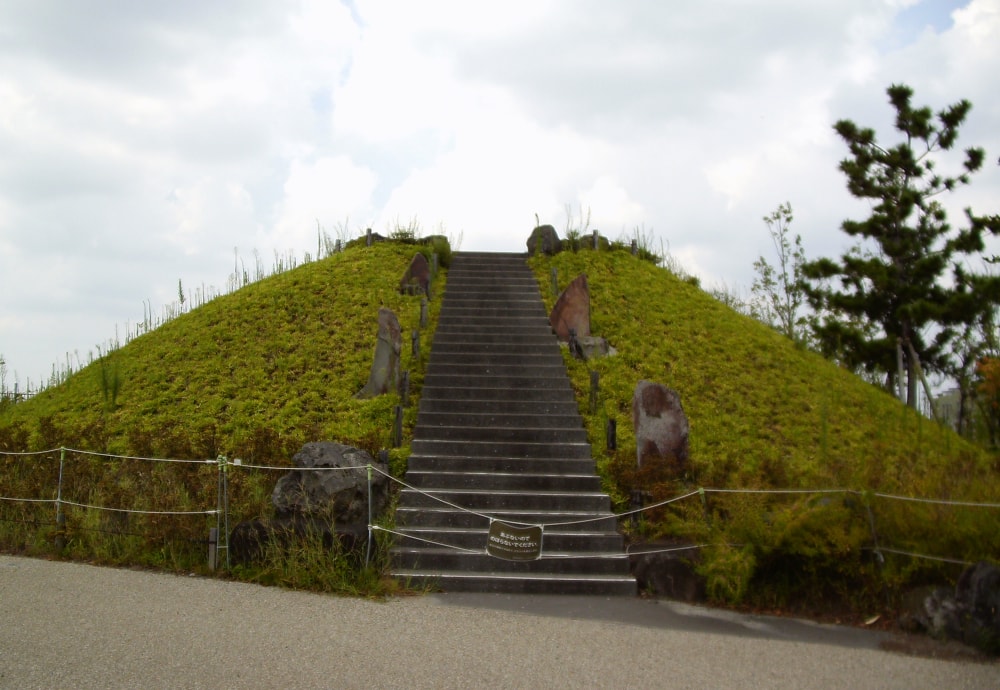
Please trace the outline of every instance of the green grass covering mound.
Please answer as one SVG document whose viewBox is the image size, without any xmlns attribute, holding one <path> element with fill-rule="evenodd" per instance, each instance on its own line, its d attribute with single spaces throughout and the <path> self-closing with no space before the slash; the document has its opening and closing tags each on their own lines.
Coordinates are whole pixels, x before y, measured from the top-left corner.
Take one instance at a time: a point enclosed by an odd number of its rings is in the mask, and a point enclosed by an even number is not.
<svg viewBox="0 0 1000 690">
<path fill-rule="evenodd" d="M 868 607 L 882 601 L 883 589 L 956 575 L 960 565 L 887 553 L 891 549 L 963 561 L 1000 560 L 1000 509 L 926 504 L 880 497 L 876 493 L 975 502 L 1000 503 L 1000 468 L 995 458 L 818 355 L 801 348 L 763 324 L 734 312 L 691 283 L 626 252 L 580 251 L 530 259 L 549 309 L 554 303 L 550 272 L 556 268 L 560 290 L 581 273 L 588 275 L 592 334 L 607 338 L 617 355 L 584 363 L 565 356 L 607 488 L 624 510 L 633 489 L 648 491 L 647 501 L 660 502 L 696 489 L 847 489 L 851 492 L 804 494 L 704 493 L 646 513 L 632 534 L 637 539 L 682 539 L 712 545 L 702 550 L 701 571 L 708 576 L 709 594 L 719 600 L 785 607 L 795 600 L 844 600 Z M 678 391 L 690 423 L 690 463 L 681 477 L 665 463 L 637 470 L 630 408 L 634 386 L 644 379 L 664 384 Z M 607 418 L 617 419 L 618 450 L 604 453 Z M 590 413 L 590 371 L 598 371 L 600 396 L 596 412 Z"/>
<path fill-rule="evenodd" d="M 255 465 L 285 466 L 306 441 L 333 440 L 362 448 L 374 455 L 391 444 L 396 393 L 363 400 L 353 398 L 367 381 L 375 348 L 379 307 L 390 308 L 399 318 L 403 337 L 401 370 L 411 370 L 411 390 L 418 392 L 440 302 L 431 300 L 428 327 L 420 330 L 419 358 L 412 356 L 411 334 L 419 328 L 421 296 L 399 294 L 399 282 L 418 248 L 410 244 L 389 242 L 355 247 L 252 284 L 207 303 L 139 337 L 27 401 L 0 410 L 0 451 L 43 451 L 62 447 L 117 456 L 209 460 L 221 455 Z M 67 452 L 61 499 L 122 509 L 187 510 L 215 508 L 218 494 L 217 469 L 213 464 L 157 463 Z M 125 515 L 112 512 L 68 510 L 65 534 L 68 555 L 110 562 L 136 562 L 183 569 L 204 561 L 204 540 L 211 518 Z M 54 499 L 58 480 L 58 452 L 43 456 L 0 456 L 0 496 Z M 0 502 L 0 548 L 47 552 L 53 541 L 51 526 L 53 506 Z M 234 521 L 269 515 L 270 491 L 280 474 L 229 469 L 231 515 Z M 391 462 L 398 471 L 408 452 L 405 446 L 391 452 Z M 406 409 L 404 438 L 408 438 L 416 410 Z"/>
</svg>

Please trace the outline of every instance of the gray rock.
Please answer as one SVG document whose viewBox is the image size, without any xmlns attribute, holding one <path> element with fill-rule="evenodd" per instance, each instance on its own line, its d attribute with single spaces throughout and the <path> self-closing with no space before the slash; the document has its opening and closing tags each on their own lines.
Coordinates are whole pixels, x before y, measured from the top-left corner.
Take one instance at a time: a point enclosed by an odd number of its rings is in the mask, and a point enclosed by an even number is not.
<svg viewBox="0 0 1000 690">
<path fill-rule="evenodd" d="M 376 461 L 364 450 L 334 442 L 312 442 L 306 444 L 293 458 L 294 465 L 306 471 L 292 471 L 279 479 L 272 493 L 272 502 L 279 517 L 294 515 L 324 518 L 333 524 L 368 524 L 368 478 L 367 465 L 371 464 L 384 472 L 389 471 L 385 465 Z M 380 472 L 372 472 L 372 515 L 377 516 L 386 506 L 388 494 L 388 478 Z M 313 468 L 351 468 L 321 471 Z"/>
<path fill-rule="evenodd" d="M 656 596 L 688 602 L 704 601 L 705 597 L 705 579 L 696 573 L 695 567 L 700 558 L 700 554 L 697 548 L 679 548 L 678 544 L 671 542 L 650 542 L 631 546 L 637 553 L 630 553 L 629 558 L 631 571 L 641 591 Z"/>
<path fill-rule="evenodd" d="M 400 356 L 402 347 L 401 328 L 396 315 L 390 310 L 383 307 L 379 311 L 377 340 L 372 368 L 366 386 L 354 397 L 359 398 L 370 398 L 398 389 L 400 373 Z"/>
<path fill-rule="evenodd" d="M 640 381 L 636 386 L 633 397 L 633 420 L 637 449 L 637 464 L 641 467 L 646 459 L 653 457 L 665 458 L 673 465 L 672 469 L 677 475 L 687 470 L 689 423 L 682 407 L 679 394 L 675 391 L 661 384 L 648 381 Z"/>
<path fill-rule="evenodd" d="M 590 360 L 608 356 L 614 353 L 614 348 L 611 347 L 606 339 L 602 337 L 592 336 L 577 338 L 577 340 L 583 360 Z"/>
<path fill-rule="evenodd" d="M 561 252 L 561 241 L 554 227 L 546 224 L 538 226 L 533 230 L 526 244 L 529 255 L 533 255 L 540 252 L 550 256 Z"/>
<path fill-rule="evenodd" d="M 591 336 L 590 325 L 590 305 L 589 290 L 586 274 L 582 274 L 571 282 L 558 298 L 550 315 L 550 325 L 559 339 L 568 342 L 570 338 L 570 330 L 574 331 L 578 339 Z"/>
<path fill-rule="evenodd" d="M 982 561 L 969 567 L 961 574 L 954 590 L 940 587 L 918 589 L 904 597 L 900 625 L 907 630 L 923 630 L 938 639 L 959 641 L 992 655 L 1000 655 L 1000 568 L 990 562 Z"/>
<path fill-rule="evenodd" d="M 400 282 L 400 292 L 406 294 L 428 294 L 431 276 L 431 271 L 429 263 L 423 253 L 418 252 L 414 256 Z"/>
</svg>

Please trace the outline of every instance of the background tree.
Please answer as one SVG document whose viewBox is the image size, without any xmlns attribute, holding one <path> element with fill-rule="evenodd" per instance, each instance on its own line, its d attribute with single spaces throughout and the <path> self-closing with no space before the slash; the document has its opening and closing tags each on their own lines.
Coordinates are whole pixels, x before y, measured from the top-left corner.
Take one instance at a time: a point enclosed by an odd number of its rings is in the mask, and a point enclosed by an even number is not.
<svg viewBox="0 0 1000 690">
<path fill-rule="evenodd" d="M 803 340 L 802 333 L 806 322 L 800 311 L 805 301 L 802 268 L 805 263 L 805 256 L 800 235 L 790 236 L 790 225 L 793 219 L 793 212 L 789 201 L 779 205 L 775 211 L 763 218 L 766 225 L 775 250 L 777 265 L 772 267 L 762 255 L 752 264 L 757 274 L 751 288 L 752 298 L 751 311 L 756 318 L 774 327 L 792 340 L 799 342 Z"/>
<path fill-rule="evenodd" d="M 895 126 L 903 141 L 887 149 L 877 144 L 873 129 L 859 127 L 850 120 L 839 120 L 833 128 L 847 145 L 851 155 L 840 163 L 852 195 L 871 202 L 871 215 L 864 221 L 844 220 L 842 230 L 860 241 L 837 262 L 826 257 L 803 265 L 809 303 L 824 316 L 813 327 L 823 352 L 840 356 L 849 367 L 885 373 L 887 385 L 905 377 L 907 403 L 916 407 L 917 385 L 923 371 L 946 373 L 950 346 L 958 333 L 978 320 L 1000 300 L 1000 278 L 968 273 L 961 260 L 984 252 L 984 233 L 1000 234 L 1000 216 L 978 217 L 966 209 L 967 227 L 956 231 L 948 224 L 945 210 L 934 197 L 969 183 L 970 174 L 982 168 L 985 154 L 981 148 L 967 148 L 959 171 L 949 175 L 938 174 L 934 155 L 954 148 L 960 126 L 973 106 L 965 99 L 934 114 L 929 107 L 915 108 L 911 105 L 912 88 L 895 84 L 886 91 L 896 112 Z"/>
</svg>

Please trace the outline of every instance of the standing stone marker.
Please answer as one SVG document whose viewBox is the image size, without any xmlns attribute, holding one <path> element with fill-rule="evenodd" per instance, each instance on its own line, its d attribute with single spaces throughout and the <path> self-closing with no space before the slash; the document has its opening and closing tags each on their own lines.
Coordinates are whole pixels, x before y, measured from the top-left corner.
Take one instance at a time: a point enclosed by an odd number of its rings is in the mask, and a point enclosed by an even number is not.
<svg viewBox="0 0 1000 690">
<path fill-rule="evenodd" d="M 400 376 L 401 329 L 397 316 L 390 310 L 384 307 L 379 309 L 377 340 L 372 368 L 366 386 L 354 397 L 359 398 L 368 398 L 397 390 Z"/>
<path fill-rule="evenodd" d="M 426 258 L 423 253 L 418 252 L 414 256 L 409 266 L 403 276 L 400 283 L 400 292 L 404 294 L 428 294 L 431 276 L 430 266 Z"/>
<path fill-rule="evenodd" d="M 637 384 L 633 397 L 633 414 L 637 451 L 637 463 L 640 468 L 645 460 L 656 457 L 668 460 L 678 474 L 687 469 L 688 451 L 689 422 L 682 408 L 679 393 L 661 384 L 643 380 Z"/>
<path fill-rule="evenodd" d="M 581 274 L 571 282 L 559 297 L 551 312 L 550 319 L 551 327 L 560 340 L 568 342 L 570 338 L 570 330 L 575 331 L 575 335 L 579 338 L 585 338 L 590 337 L 590 305 L 589 290 L 586 274 Z"/>
</svg>

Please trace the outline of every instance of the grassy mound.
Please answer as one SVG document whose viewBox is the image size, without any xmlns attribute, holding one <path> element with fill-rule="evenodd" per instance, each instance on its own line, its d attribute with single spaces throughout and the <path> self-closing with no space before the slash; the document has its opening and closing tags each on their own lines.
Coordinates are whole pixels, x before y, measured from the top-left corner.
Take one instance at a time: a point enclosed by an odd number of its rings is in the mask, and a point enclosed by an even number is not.
<svg viewBox="0 0 1000 690">
<path fill-rule="evenodd" d="M 417 248 L 409 244 L 392 242 L 355 247 L 247 286 L 186 313 L 97 360 L 61 384 L 0 412 L 0 451 L 42 451 L 63 447 L 119 456 L 203 460 L 223 455 L 256 465 L 289 467 L 292 455 L 308 440 L 334 440 L 360 447 L 374 455 L 390 446 L 397 394 L 361 400 L 353 397 L 366 383 L 375 349 L 378 308 L 387 307 L 399 317 L 404 342 L 401 369 L 410 371 L 412 390 L 418 393 L 440 301 L 430 302 L 428 327 L 419 329 L 421 296 L 399 294 L 398 285 Z M 116 563 L 135 562 L 166 567 L 191 568 L 205 560 L 203 542 L 215 516 L 141 516 L 105 511 L 68 510 L 64 530 L 54 525 L 51 504 L 1 503 L 0 548 L 47 552 L 56 538 L 65 542 L 67 555 Z M 160 463 L 65 452 L 62 500 L 125 509 L 174 511 L 216 508 L 218 496 L 217 468 L 211 463 Z M 59 453 L 37 456 L 0 456 L 0 495 L 54 499 L 58 477 Z M 251 519 L 270 514 L 270 491 L 280 473 L 229 469 L 231 519 Z M 391 451 L 391 461 L 398 470 L 408 453 L 405 446 Z M 406 408 L 403 439 L 409 438 L 416 411 Z M 412 354 L 411 334 L 420 330 L 418 356 Z"/>
<path fill-rule="evenodd" d="M 550 272 L 556 269 L 560 288 L 582 273 L 589 277 L 592 334 L 607 338 L 618 355 L 585 363 L 565 356 L 607 488 L 624 510 L 633 489 L 648 492 L 647 502 L 659 502 L 698 489 L 847 489 L 843 492 L 805 494 L 704 493 L 648 512 L 632 533 L 636 539 L 683 539 L 712 545 L 702 550 L 701 571 L 708 576 L 709 594 L 719 600 L 777 606 L 846 599 L 861 608 L 883 604 L 883 587 L 896 592 L 901 585 L 956 575 L 960 565 L 888 553 L 889 549 L 964 561 L 1000 558 L 999 509 L 917 503 L 882 497 L 878 493 L 976 502 L 1000 503 L 1000 467 L 998 460 L 814 353 L 802 349 L 768 327 L 731 310 L 691 283 L 626 252 L 580 251 L 530 259 L 550 309 L 554 301 Z M 662 383 L 678 391 L 690 423 L 690 463 L 683 477 L 657 466 L 637 470 L 631 415 L 632 391 L 641 379 Z M 606 419 L 617 419 L 618 450 L 604 453 Z M 590 410 L 590 370 L 599 373 L 599 401 L 595 411 Z"/>
</svg>

